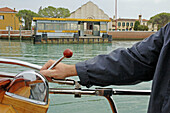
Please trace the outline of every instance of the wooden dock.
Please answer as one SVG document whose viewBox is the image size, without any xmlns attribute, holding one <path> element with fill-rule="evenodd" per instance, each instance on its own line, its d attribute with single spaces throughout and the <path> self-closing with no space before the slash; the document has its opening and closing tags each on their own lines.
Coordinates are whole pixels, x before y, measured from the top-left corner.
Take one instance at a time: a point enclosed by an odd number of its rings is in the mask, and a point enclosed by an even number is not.
<svg viewBox="0 0 170 113">
<path fill-rule="evenodd" d="M 33 30 L 0 30 L 0 39 L 31 39 L 32 36 L 34 32 Z"/>
</svg>

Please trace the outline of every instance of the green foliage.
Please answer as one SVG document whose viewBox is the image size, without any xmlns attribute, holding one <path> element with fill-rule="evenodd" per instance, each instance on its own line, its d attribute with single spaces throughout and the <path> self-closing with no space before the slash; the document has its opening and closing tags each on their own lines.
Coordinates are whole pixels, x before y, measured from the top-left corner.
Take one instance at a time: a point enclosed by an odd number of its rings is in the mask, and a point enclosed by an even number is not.
<svg viewBox="0 0 170 113">
<path fill-rule="evenodd" d="M 61 8 L 57 8 L 57 13 L 56 17 L 59 18 L 63 18 L 71 16 L 70 15 L 70 11 L 67 9 L 63 8 L 59 7 Z"/>
<path fill-rule="evenodd" d="M 20 10 L 16 16 L 20 17 L 18 18 L 23 18 L 25 22 L 25 30 L 27 30 L 31 29 L 32 19 L 34 17 L 40 16 L 38 14 L 30 10 Z"/>
<path fill-rule="evenodd" d="M 137 31 L 148 31 L 149 27 L 148 29 L 148 26 L 142 25 L 141 26 L 139 21 L 135 21 L 134 30 Z"/>
<path fill-rule="evenodd" d="M 61 8 L 60 6 L 60 8 L 56 8 L 51 6 L 47 6 L 49 7 L 39 10 L 38 14 L 44 17 L 48 17 L 59 18 L 63 18 L 71 16 L 70 15 L 70 11 L 69 10 L 65 8 Z"/>
<path fill-rule="evenodd" d="M 48 7 L 43 9 L 39 10 L 38 14 L 44 17 L 55 17 L 56 13 L 57 13 L 57 9 L 55 7 L 49 6 Z"/>
<path fill-rule="evenodd" d="M 134 28 L 135 31 L 139 30 L 138 29 L 138 25 L 140 25 L 140 22 L 139 21 L 135 21 Z"/>
<path fill-rule="evenodd" d="M 170 22 L 170 13 L 162 13 L 158 14 L 150 18 L 150 21 L 149 19 L 148 23 L 152 23 L 153 28 L 156 23 L 158 25 L 158 29 L 159 29 L 164 26 L 169 22 Z"/>
<path fill-rule="evenodd" d="M 137 27 L 138 31 L 148 31 L 149 27 L 148 29 L 148 26 L 140 25 L 138 25 L 138 29 Z"/>
</svg>

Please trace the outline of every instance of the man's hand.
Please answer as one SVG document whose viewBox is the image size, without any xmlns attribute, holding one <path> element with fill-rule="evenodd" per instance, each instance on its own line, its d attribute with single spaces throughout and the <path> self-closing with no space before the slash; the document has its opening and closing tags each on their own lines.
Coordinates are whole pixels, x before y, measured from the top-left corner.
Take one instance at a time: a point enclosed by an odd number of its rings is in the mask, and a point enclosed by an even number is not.
<svg viewBox="0 0 170 113">
<path fill-rule="evenodd" d="M 65 79 L 67 77 L 73 76 L 77 76 L 77 73 L 75 65 L 69 65 L 61 63 L 57 64 L 55 67 L 50 70 L 47 69 L 56 61 L 52 60 L 50 60 L 46 63 L 45 64 L 42 68 L 41 67 L 40 73 L 45 76 L 48 77 L 52 78 L 51 77 L 58 79 Z"/>
</svg>

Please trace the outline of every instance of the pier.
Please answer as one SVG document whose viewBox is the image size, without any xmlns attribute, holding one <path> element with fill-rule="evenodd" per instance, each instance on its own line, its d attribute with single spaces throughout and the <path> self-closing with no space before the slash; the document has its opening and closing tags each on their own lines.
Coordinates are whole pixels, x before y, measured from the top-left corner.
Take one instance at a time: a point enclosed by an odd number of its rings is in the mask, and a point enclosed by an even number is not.
<svg viewBox="0 0 170 113">
<path fill-rule="evenodd" d="M 39 35 L 35 36 L 34 40 L 34 44 L 77 44 L 81 43 L 83 44 L 98 43 L 111 43 L 112 41 L 112 37 L 110 36 L 106 37 L 92 36 L 87 36 L 75 38 L 74 36 L 74 38 L 70 37 L 66 37 L 54 38 L 47 38 L 46 35 L 43 37 L 40 36 L 42 35 Z"/>
</svg>

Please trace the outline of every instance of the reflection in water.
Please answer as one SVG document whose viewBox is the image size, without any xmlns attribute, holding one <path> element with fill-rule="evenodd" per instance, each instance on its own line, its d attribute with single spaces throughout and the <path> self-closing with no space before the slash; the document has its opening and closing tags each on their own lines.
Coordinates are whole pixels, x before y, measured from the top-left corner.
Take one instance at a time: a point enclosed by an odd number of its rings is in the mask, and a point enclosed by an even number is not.
<svg viewBox="0 0 170 113">
<path fill-rule="evenodd" d="M 17 57 L 21 56 L 21 49 L 20 42 L 15 42 L 11 43 L 10 41 L 8 42 L 4 41 L 0 41 L 0 53 L 1 51 L 0 55 L 2 56 L 6 56 L 9 57 L 9 56 L 13 57 Z"/>
<path fill-rule="evenodd" d="M 98 44 L 39 44 L 35 45 L 30 41 L 13 41 L 12 39 L 10 43 L 8 40 L 0 40 L 0 58 L 11 58 L 28 62 L 40 65 L 42 65 L 50 59 L 51 59 L 55 60 L 59 58 L 63 55 L 63 51 L 68 48 L 72 50 L 73 51 L 73 55 L 72 57 L 68 59 L 64 59 L 62 62 L 69 64 L 74 64 L 78 62 L 86 60 L 100 54 L 106 54 L 117 48 L 125 48 L 130 47 L 135 43 L 138 41 L 113 41 L 112 43 Z M 48 113 L 53 113 L 55 112 L 62 113 L 106 113 L 111 112 L 109 105 L 106 100 L 102 97 L 88 96 L 82 96 L 81 101 L 80 99 L 76 99 L 71 95 L 53 95 L 54 94 L 50 95 L 50 99 L 51 97 Z M 150 97 L 144 96 L 113 96 L 114 99 L 117 105 L 119 112 L 120 113 L 146 113 L 148 102 L 148 98 Z M 150 89 L 150 82 L 147 82 L 132 86 L 108 86 L 112 88 L 117 88 L 121 89 L 125 88 L 132 89 Z M 24 70 L 28 70 L 27 69 L 19 66 L 5 65 L 0 65 L 1 70 L 3 70 L 7 72 L 13 72 L 17 73 Z M 54 84 L 50 84 L 50 87 L 66 87 L 73 88 L 72 86 L 58 85 Z M 73 79 L 78 80 L 78 77 L 73 77 Z M 91 87 L 94 88 L 96 87 Z"/>
</svg>

